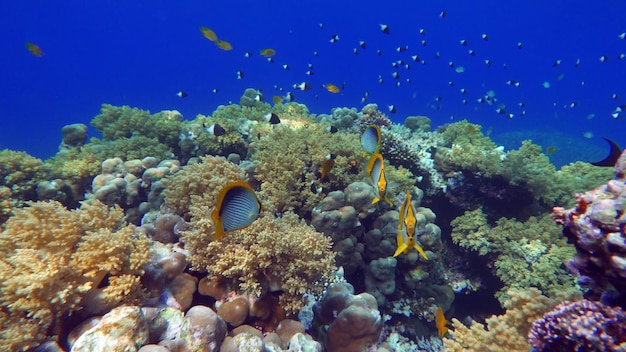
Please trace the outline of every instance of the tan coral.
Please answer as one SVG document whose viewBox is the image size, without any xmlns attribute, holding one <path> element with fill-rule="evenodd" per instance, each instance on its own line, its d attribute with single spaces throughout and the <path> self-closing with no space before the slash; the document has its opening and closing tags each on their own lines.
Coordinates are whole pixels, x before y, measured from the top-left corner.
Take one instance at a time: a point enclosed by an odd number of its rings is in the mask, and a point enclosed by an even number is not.
<svg viewBox="0 0 626 352">
<path fill-rule="evenodd" d="M 492 316 L 486 319 L 486 326 L 480 323 L 473 322 L 468 328 L 457 319 L 452 319 L 452 325 L 454 329 L 450 331 L 451 338 L 444 338 L 444 345 L 447 351 L 453 352 L 457 351 L 470 352 L 497 352 L 501 351 L 526 352 L 531 348 L 527 341 L 527 336 L 533 322 L 543 316 L 545 312 L 551 309 L 562 300 L 580 299 L 580 293 L 576 291 L 571 291 L 562 292 L 558 298 L 553 299 L 543 296 L 539 290 L 532 287 L 526 290 L 511 289 L 506 294 L 512 298 L 505 302 L 504 307 L 508 309 L 504 315 Z"/>
<path fill-rule="evenodd" d="M 24 326 L 38 326 L 28 335 L 39 341 L 51 326 L 73 312 L 82 309 L 97 313 L 123 302 L 136 302 L 144 293 L 139 279 L 143 273 L 142 266 L 147 263 L 149 254 L 147 239 L 134 231 L 132 226 L 121 227 L 123 214 L 119 207 L 111 208 L 99 202 L 84 202 L 80 209 L 72 211 L 65 209 L 59 202 L 30 202 L 29 207 L 16 210 L 14 215 L 5 223 L 4 231 L 0 235 L 0 310 L 6 313 L 8 321 L 22 321 Z M 19 333 L 20 326 L 12 326 L 0 336 L 1 342 Z M 31 339 L 25 335 L 22 345 L 18 344 L 15 349 L 28 348 Z M 106 277 L 109 284 L 100 290 L 99 284 Z"/>
<path fill-rule="evenodd" d="M 295 311 L 302 306 L 302 297 L 305 292 L 320 293 L 334 270 L 334 254 L 331 250 L 331 240 L 309 226 L 292 213 L 285 213 L 281 219 L 269 215 L 259 218 L 248 227 L 241 230 L 231 231 L 222 240 L 214 240 L 212 233 L 200 233 L 200 231 L 190 231 L 183 234 L 186 243 L 193 246 L 186 247 L 191 253 L 191 262 L 196 270 L 206 271 L 211 279 L 227 278 L 238 291 L 258 296 L 265 294 L 268 290 L 273 291 L 281 290 L 284 292 L 280 297 L 281 306 L 288 311 Z M 194 221 L 190 225 L 195 228 Z"/>
<path fill-rule="evenodd" d="M 228 161 L 223 157 L 206 156 L 200 158 L 200 163 L 191 163 L 182 168 L 180 171 L 166 178 L 165 183 L 166 188 L 163 193 L 167 206 L 171 207 L 174 212 L 187 220 L 190 220 L 190 209 L 192 202 L 192 198 L 197 197 L 196 206 L 206 206 L 207 210 L 216 204 L 216 198 L 222 187 L 230 181 L 241 180 L 245 180 L 246 176 L 244 171 L 234 164 Z M 208 212 L 201 215 L 208 217 Z"/>
</svg>

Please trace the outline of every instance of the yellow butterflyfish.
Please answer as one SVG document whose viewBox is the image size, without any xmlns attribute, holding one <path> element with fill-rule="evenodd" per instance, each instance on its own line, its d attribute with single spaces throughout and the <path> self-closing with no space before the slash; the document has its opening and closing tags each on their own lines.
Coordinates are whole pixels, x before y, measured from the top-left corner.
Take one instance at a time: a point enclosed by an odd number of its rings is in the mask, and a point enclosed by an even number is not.
<svg viewBox="0 0 626 352">
<path fill-rule="evenodd" d="M 217 202 L 216 207 L 212 213 L 211 216 L 215 226 L 215 237 L 219 239 L 223 237 L 228 231 L 244 228 L 250 225 L 253 221 L 257 219 L 262 209 L 262 206 L 251 186 L 245 182 L 241 181 L 234 181 L 227 184 L 220 192 L 217 198 Z"/>
<path fill-rule="evenodd" d="M 392 201 L 386 197 L 387 185 L 387 180 L 385 175 L 384 166 L 384 161 L 382 155 L 378 153 L 374 153 L 370 158 L 366 170 L 367 174 L 378 192 L 378 196 L 372 200 L 372 204 L 375 204 L 382 200 L 386 202 L 391 206 L 393 206 Z"/>
<path fill-rule="evenodd" d="M 397 248 L 394 254 L 394 258 L 402 253 L 407 253 L 412 248 L 418 251 L 418 252 L 424 259 L 428 260 L 428 257 L 422 247 L 415 242 L 417 220 L 416 219 L 416 214 L 410 198 L 410 194 L 408 191 L 399 212 L 399 227 L 398 225 L 399 232 L 397 236 Z"/>
</svg>

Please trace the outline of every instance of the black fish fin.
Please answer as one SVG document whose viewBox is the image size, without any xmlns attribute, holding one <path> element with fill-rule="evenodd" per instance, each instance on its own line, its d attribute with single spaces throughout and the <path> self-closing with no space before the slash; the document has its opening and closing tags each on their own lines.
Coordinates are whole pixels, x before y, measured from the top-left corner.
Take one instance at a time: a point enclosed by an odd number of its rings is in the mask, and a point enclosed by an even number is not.
<svg viewBox="0 0 626 352">
<path fill-rule="evenodd" d="M 621 148 L 612 140 L 608 138 L 601 137 L 608 142 L 610 146 L 610 150 L 609 154 L 605 159 L 595 162 L 588 162 L 594 166 L 609 167 L 613 167 L 616 163 L 620 156 L 622 152 Z"/>
</svg>

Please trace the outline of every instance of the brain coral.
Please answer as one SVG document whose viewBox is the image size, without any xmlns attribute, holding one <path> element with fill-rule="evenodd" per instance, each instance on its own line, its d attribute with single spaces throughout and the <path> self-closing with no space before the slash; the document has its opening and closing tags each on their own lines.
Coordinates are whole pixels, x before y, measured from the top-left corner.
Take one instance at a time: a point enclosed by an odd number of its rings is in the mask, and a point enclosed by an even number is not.
<svg viewBox="0 0 626 352">
<path fill-rule="evenodd" d="M 329 183 L 323 186 L 332 190 L 341 189 L 360 178 L 358 174 L 362 163 L 360 144 L 356 136 L 342 133 L 329 134 L 323 125 L 311 124 L 306 127 L 295 127 L 277 126 L 266 137 L 258 141 L 251 159 L 256 164 L 256 178 L 262 182 L 260 196 L 265 197 L 278 212 L 292 210 L 301 215 L 306 214 L 324 198 L 324 193 L 312 193 L 310 185 L 312 181 L 318 182 L 316 175 L 329 153 L 336 155 L 335 163 L 330 173 Z"/>
<path fill-rule="evenodd" d="M 29 207 L 16 210 L 14 215 L 5 223 L 4 231 L 0 235 L 0 323 L 2 327 L 0 337 L 1 345 L 12 350 L 27 349 L 46 337 L 49 328 L 77 310 L 84 309 L 92 313 L 97 313 L 121 303 L 135 303 L 144 295 L 139 276 L 143 274 L 142 266 L 148 262 L 149 242 L 134 231 L 133 226 L 122 226 L 123 212 L 118 207 L 110 208 L 99 202 L 84 202 L 80 209 L 72 211 L 65 209 L 59 202 L 31 202 Z"/>
<path fill-rule="evenodd" d="M 319 295 L 335 269 L 334 264 L 334 254 L 331 250 L 331 239 L 316 231 L 293 213 L 285 213 L 280 219 L 269 215 L 263 216 L 244 229 L 230 232 L 220 240 L 211 240 L 213 235 L 199 232 L 209 231 L 213 232 L 206 222 L 198 226 L 205 231 L 187 231 L 183 233 L 183 239 L 186 243 L 186 247 L 191 253 L 191 262 L 196 270 L 206 271 L 211 279 L 218 280 L 228 279 L 237 290 L 259 296 L 269 291 L 283 291 L 280 297 L 281 306 L 288 311 L 296 311 L 303 306 L 303 294 L 310 291 Z M 192 208 L 192 214 L 194 218 L 204 213 L 202 209 Z M 190 227 L 195 228 L 193 220 Z"/>
</svg>

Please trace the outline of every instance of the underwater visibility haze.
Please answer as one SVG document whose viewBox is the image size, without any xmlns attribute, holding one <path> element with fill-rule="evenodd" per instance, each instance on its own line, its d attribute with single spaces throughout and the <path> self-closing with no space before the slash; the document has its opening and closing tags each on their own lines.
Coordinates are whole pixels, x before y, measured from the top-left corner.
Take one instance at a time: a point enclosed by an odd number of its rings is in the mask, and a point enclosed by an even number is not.
<svg viewBox="0 0 626 352">
<path fill-rule="evenodd" d="M 239 351 L 256 344 L 258 351 L 390 352 L 395 351 L 622 351 L 626 350 L 626 151 L 626 3 L 622 1 L 276 1 L 23 1 L 0 2 L 0 343 L 0 351 Z"/>
</svg>

